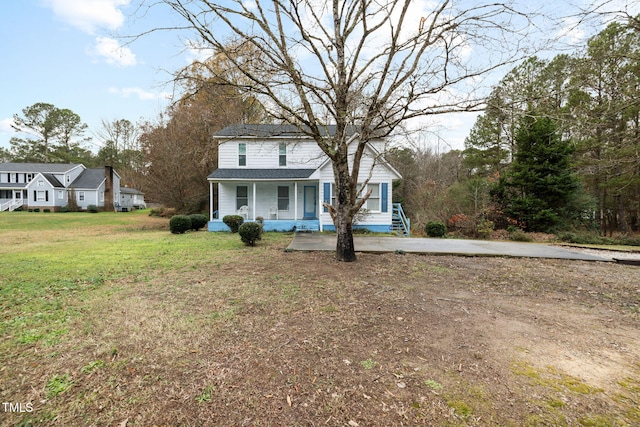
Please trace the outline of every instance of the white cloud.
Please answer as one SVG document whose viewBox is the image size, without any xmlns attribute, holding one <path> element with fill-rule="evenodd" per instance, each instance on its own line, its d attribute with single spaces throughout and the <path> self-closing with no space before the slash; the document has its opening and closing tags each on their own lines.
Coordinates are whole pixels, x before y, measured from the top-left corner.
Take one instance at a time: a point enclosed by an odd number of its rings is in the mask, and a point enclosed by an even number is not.
<svg viewBox="0 0 640 427">
<path fill-rule="evenodd" d="M 135 96 L 139 98 L 137 99 L 144 100 L 169 99 L 171 98 L 171 94 L 167 92 L 150 92 L 138 87 L 129 87 L 123 88 L 109 87 L 109 93 L 113 94 L 118 95 L 124 98 L 128 98 L 131 96 Z"/>
<path fill-rule="evenodd" d="M 204 62 L 209 59 L 215 54 L 215 50 L 206 46 L 202 41 L 192 40 L 186 40 L 187 58 L 187 63 L 200 62 Z"/>
<path fill-rule="evenodd" d="M 97 29 L 102 29 L 117 30 L 124 22 L 125 18 L 120 8 L 128 5 L 131 0 L 45 0 L 45 5 L 52 9 L 57 18 L 90 34 L 94 34 Z"/>
<path fill-rule="evenodd" d="M 570 45 L 575 45 L 582 42 L 586 37 L 585 31 L 583 29 L 580 25 L 580 20 L 576 17 L 565 17 L 562 21 L 560 26 L 555 34 L 558 39 L 567 41 Z"/>
<path fill-rule="evenodd" d="M 121 46 L 118 40 L 106 37 L 97 37 L 95 47 L 90 52 L 92 55 L 101 57 L 109 64 L 124 67 L 133 66 L 137 64 L 136 55 L 127 47 Z"/>
<path fill-rule="evenodd" d="M 11 125 L 14 123 L 13 118 L 6 118 L 0 120 L 0 133 L 8 133 L 10 134 L 15 132 Z"/>
</svg>

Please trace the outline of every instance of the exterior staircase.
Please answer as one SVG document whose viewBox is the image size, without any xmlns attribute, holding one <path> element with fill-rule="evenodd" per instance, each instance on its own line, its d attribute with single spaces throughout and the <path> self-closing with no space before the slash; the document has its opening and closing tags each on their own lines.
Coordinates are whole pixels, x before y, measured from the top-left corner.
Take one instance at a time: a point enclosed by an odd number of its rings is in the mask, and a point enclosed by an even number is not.
<svg viewBox="0 0 640 427">
<path fill-rule="evenodd" d="M 404 236 L 410 236 L 410 219 L 406 217 L 404 212 L 400 203 L 392 203 L 392 222 L 391 231 L 395 232 L 399 235 Z"/>
<path fill-rule="evenodd" d="M 23 201 L 21 200 L 11 200 L 0 204 L 0 212 L 8 210 L 9 211 L 13 211 L 23 205 Z"/>
</svg>

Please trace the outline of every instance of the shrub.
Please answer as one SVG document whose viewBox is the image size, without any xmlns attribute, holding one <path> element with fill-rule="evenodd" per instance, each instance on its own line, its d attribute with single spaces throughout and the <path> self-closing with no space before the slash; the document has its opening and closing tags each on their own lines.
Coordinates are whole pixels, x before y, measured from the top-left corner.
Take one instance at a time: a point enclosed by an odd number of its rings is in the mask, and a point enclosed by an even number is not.
<svg viewBox="0 0 640 427">
<path fill-rule="evenodd" d="M 430 237 L 444 237 L 447 232 L 447 228 L 445 224 L 441 222 L 437 221 L 431 221 L 426 224 L 425 229 L 426 234 Z"/>
<path fill-rule="evenodd" d="M 60 212 L 64 213 L 68 213 L 69 211 L 69 207 L 67 205 L 60 207 Z"/>
<path fill-rule="evenodd" d="M 188 215 L 191 220 L 191 229 L 195 231 L 197 231 L 201 229 L 207 225 L 208 221 L 208 217 L 202 214 L 191 214 L 193 215 Z"/>
<path fill-rule="evenodd" d="M 509 233 L 509 239 L 513 241 L 522 242 L 532 242 L 534 239 L 530 236 L 524 232 L 520 230 L 518 230 Z"/>
<path fill-rule="evenodd" d="M 48 213 L 52 212 L 51 211 L 51 209 L 47 208 L 43 209 L 43 212 Z"/>
<path fill-rule="evenodd" d="M 171 218 L 169 224 L 171 233 L 176 234 L 182 234 L 190 230 L 192 226 L 190 217 L 185 215 L 176 215 Z"/>
<path fill-rule="evenodd" d="M 87 207 L 87 211 L 91 213 L 97 213 L 98 211 L 98 207 L 95 205 L 88 205 Z"/>
<path fill-rule="evenodd" d="M 232 233 L 234 233 L 238 232 L 240 227 L 243 223 L 244 222 L 244 218 L 242 216 L 238 215 L 228 215 L 223 217 L 222 221 L 229 227 Z"/>
<path fill-rule="evenodd" d="M 150 209 L 149 216 L 156 217 L 163 217 L 161 218 L 169 217 L 169 218 L 175 215 L 175 209 L 171 208 L 168 208 L 162 207 L 160 208 L 154 208 Z"/>
<path fill-rule="evenodd" d="M 34 207 L 33 212 L 40 212 L 40 209 L 39 208 L 35 208 Z"/>
<path fill-rule="evenodd" d="M 256 241 L 261 239 L 261 235 L 262 229 L 259 223 L 255 222 L 248 222 L 242 224 L 238 229 L 241 239 L 245 244 L 250 246 L 254 246 Z"/>
<path fill-rule="evenodd" d="M 478 223 L 477 228 L 477 232 L 479 237 L 484 239 L 485 238 L 489 237 L 494 230 L 495 226 L 494 222 L 489 220 L 482 220 Z"/>
</svg>

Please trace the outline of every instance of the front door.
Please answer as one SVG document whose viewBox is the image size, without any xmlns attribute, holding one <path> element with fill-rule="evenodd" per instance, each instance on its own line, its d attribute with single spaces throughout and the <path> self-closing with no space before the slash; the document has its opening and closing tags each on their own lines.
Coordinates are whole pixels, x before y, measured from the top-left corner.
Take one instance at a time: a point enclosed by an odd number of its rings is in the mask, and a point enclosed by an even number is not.
<svg viewBox="0 0 640 427">
<path fill-rule="evenodd" d="M 316 186 L 304 186 L 304 219 L 316 219 L 317 217 L 316 207 L 317 207 Z"/>
</svg>

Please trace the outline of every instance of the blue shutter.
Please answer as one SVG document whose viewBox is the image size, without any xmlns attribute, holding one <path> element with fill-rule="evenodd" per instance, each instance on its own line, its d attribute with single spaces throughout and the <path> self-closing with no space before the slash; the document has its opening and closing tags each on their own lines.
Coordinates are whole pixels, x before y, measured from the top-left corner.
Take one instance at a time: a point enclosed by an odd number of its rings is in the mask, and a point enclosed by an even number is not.
<svg viewBox="0 0 640 427">
<path fill-rule="evenodd" d="M 326 182 L 323 186 L 324 186 L 323 197 L 323 203 L 330 204 L 331 202 L 331 193 L 330 195 L 331 187 L 331 183 Z M 328 212 L 328 208 L 323 206 L 323 212 Z"/>
<path fill-rule="evenodd" d="M 381 183 L 381 212 L 388 212 L 388 183 Z"/>
</svg>

